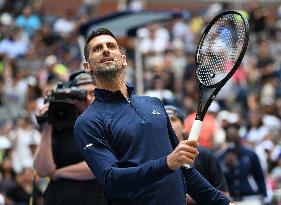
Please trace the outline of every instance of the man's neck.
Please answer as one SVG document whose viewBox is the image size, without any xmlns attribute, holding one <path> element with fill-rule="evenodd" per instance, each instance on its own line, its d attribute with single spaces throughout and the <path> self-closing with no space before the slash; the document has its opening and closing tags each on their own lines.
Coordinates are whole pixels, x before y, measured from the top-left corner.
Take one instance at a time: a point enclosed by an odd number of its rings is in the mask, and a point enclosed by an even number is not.
<svg viewBox="0 0 281 205">
<path fill-rule="evenodd" d="M 118 91 L 120 90 L 124 97 L 128 100 L 128 98 L 129 98 L 127 89 L 125 79 L 119 79 L 113 82 L 105 82 L 99 81 L 97 80 L 96 82 L 97 88 L 102 89 L 108 90 L 114 92 Z"/>
</svg>

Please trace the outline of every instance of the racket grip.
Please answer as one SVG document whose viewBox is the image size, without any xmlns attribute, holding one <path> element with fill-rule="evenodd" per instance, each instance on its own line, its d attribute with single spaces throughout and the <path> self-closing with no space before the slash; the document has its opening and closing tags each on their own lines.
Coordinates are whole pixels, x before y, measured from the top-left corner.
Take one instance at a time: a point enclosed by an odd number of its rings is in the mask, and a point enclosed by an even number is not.
<svg viewBox="0 0 281 205">
<path fill-rule="evenodd" d="M 197 140 L 198 140 L 198 139 L 200 132 L 202 124 L 202 121 L 200 120 L 194 120 L 188 139 Z M 188 168 L 192 167 L 188 164 L 185 164 L 184 167 Z"/>
<path fill-rule="evenodd" d="M 198 140 L 198 139 L 200 132 L 202 124 L 202 121 L 200 120 L 194 120 L 194 121 L 192 125 L 192 126 L 188 139 L 197 140 Z"/>
</svg>

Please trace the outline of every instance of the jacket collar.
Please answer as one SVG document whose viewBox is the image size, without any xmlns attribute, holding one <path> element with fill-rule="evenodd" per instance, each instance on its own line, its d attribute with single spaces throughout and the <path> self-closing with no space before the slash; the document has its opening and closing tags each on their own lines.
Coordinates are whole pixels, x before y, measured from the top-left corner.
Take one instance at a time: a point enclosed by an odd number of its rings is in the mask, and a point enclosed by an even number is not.
<svg viewBox="0 0 281 205">
<path fill-rule="evenodd" d="M 125 98 L 121 92 L 120 90 L 116 91 L 113 92 L 108 90 L 96 88 L 94 91 L 94 94 L 97 100 L 108 101 L 116 100 L 125 99 Z M 134 88 L 128 85 L 126 85 L 129 97 L 131 97 L 132 94 L 134 90 Z"/>
</svg>

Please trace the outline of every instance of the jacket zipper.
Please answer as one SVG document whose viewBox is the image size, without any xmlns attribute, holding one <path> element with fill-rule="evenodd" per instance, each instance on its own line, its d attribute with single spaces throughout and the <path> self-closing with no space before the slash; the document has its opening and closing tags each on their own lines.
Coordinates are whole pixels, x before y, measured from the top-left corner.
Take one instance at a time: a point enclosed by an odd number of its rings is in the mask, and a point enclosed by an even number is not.
<svg viewBox="0 0 281 205">
<path fill-rule="evenodd" d="M 143 116 L 142 114 L 141 116 L 141 112 L 140 114 L 135 107 L 131 104 L 131 100 L 129 98 L 127 101 L 133 110 L 134 110 L 138 117 L 141 121 L 142 122 L 146 122 L 146 120 Z"/>
</svg>

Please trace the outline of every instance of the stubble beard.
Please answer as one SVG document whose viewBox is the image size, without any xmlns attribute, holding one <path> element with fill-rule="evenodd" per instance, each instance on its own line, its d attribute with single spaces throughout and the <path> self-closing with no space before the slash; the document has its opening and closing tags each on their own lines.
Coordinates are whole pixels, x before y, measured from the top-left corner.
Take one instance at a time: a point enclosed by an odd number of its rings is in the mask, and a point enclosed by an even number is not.
<svg viewBox="0 0 281 205">
<path fill-rule="evenodd" d="M 116 82 L 116 81 L 119 77 L 123 71 L 122 72 L 122 67 L 119 65 L 106 66 L 102 65 L 98 65 L 93 73 L 95 75 L 96 79 L 103 83 L 111 83 Z"/>
</svg>

